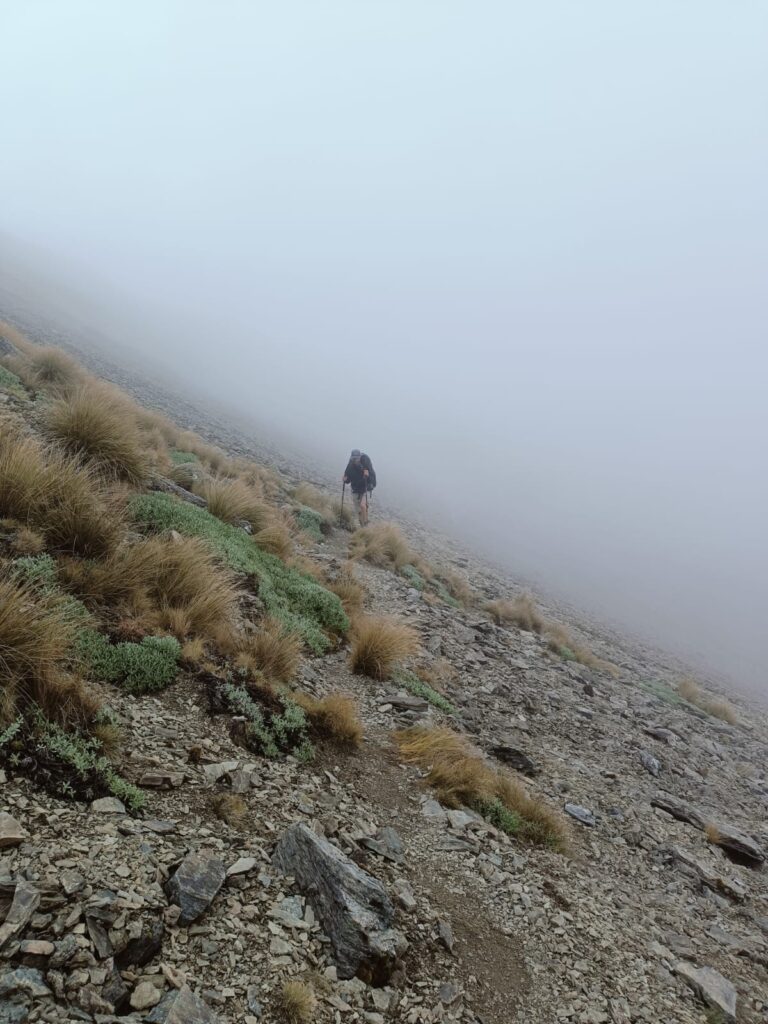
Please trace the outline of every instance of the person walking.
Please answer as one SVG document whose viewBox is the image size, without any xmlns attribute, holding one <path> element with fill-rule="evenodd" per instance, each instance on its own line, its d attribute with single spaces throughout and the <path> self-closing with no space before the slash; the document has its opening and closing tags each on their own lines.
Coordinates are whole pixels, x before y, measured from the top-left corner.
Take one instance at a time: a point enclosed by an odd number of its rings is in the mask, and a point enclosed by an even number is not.
<svg viewBox="0 0 768 1024">
<path fill-rule="evenodd" d="M 370 457 L 358 449 L 353 449 L 343 476 L 343 482 L 350 485 L 361 526 L 366 526 L 368 522 L 369 500 L 369 494 L 376 485 L 376 476 Z"/>
</svg>

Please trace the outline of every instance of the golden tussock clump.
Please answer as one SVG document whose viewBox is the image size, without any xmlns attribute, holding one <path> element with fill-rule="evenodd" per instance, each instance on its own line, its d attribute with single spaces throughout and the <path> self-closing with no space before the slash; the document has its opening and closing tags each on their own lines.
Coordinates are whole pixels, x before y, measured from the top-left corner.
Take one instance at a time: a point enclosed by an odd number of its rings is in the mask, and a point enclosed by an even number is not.
<svg viewBox="0 0 768 1024">
<path fill-rule="evenodd" d="M 206 657 L 206 648 L 205 641 L 200 637 L 196 637 L 188 640 L 182 645 L 181 658 L 186 664 L 193 665 L 199 664 Z"/>
<path fill-rule="evenodd" d="M 0 676 L 3 684 L 0 699 L 0 720 L 6 725 L 31 703 L 37 704 L 46 717 L 62 725 L 88 726 L 99 709 L 99 701 L 82 681 L 66 672 L 66 665 L 72 650 L 77 624 L 59 602 L 39 597 L 31 588 L 10 579 L 0 579 Z"/>
<path fill-rule="evenodd" d="M 280 1010 L 284 1019 L 290 1024 L 309 1024 L 314 1018 L 317 1002 L 314 992 L 306 983 L 296 979 L 285 981 L 282 986 L 280 997 Z"/>
<path fill-rule="evenodd" d="M 526 631 L 540 634 L 544 631 L 545 621 L 530 595 L 523 595 L 511 600 L 498 600 L 487 603 L 485 607 L 495 623 L 502 626 L 515 625 Z"/>
<path fill-rule="evenodd" d="M 53 448 L 46 448 L 34 439 L 10 430 L 0 434 L 0 515 L 11 517 L 23 525 L 40 532 L 45 538 L 46 545 L 56 550 L 74 552 L 89 557 L 101 557 L 112 548 L 121 527 L 120 516 L 95 476 L 74 457 Z"/>
<path fill-rule="evenodd" d="M 213 478 L 195 485 L 195 492 L 205 499 L 210 513 L 225 522 L 232 523 L 247 522 L 256 533 L 268 525 L 270 518 L 270 510 L 264 503 L 260 492 L 239 480 Z"/>
<path fill-rule="evenodd" d="M 236 794 L 215 794 L 210 801 L 214 812 L 218 818 L 234 828 L 240 828 L 244 823 L 247 812 L 247 806 L 243 798 Z"/>
<path fill-rule="evenodd" d="M 193 634 L 208 638 L 235 622 L 238 608 L 238 593 L 232 573 L 218 562 L 208 546 L 200 539 L 159 536 L 134 544 L 122 546 L 106 559 L 92 566 L 62 566 L 62 573 L 69 587 L 84 597 L 105 604 L 126 604 L 132 611 L 148 615 L 153 612 L 160 622 L 180 639 Z"/>
<path fill-rule="evenodd" d="M 324 584 L 328 590 L 337 595 L 341 601 L 347 615 L 353 615 L 362 610 L 366 591 L 362 584 L 355 579 L 351 571 L 346 571 L 341 573 L 336 580 Z"/>
<path fill-rule="evenodd" d="M 534 798 L 523 785 L 502 772 L 491 768 L 480 755 L 474 751 L 465 738 L 446 728 L 429 728 L 415 727 L 395 734 L 401 754 L 406 761 L 416 763 L 427 772 L 427 782 L 435 789 L 440 802 L 453 807 L 464 805 L 475 808 L 498 827 L 529 842 L 565 851 L 568 844 L 568 831 L 566 823 L 558 813 L 542 800 Z"/>
<path fill-rule="evenodd" d="M 285 561 L 289 558 L 293 550 L 293 539 L 289 529 L 281 523 L 275 523 L 255 533 L 253 537 L 254 543 L 263 550 Z"/>
<path fill-rule="evenodd" d="M 382 523 L 369 526 L 356 532 L 350 542 L 350 557 L 355 558 L 362 558 L 379 567 L 399 569 L 408 564 L 420 567 L 422 561 L 410 548 L 402 531 L 393 523 Z"/>
<path fill-rule="evenodd" d="M 39 554 L 45 550 L 45 538 L 38 532 L 26 527 L 22 527 L 18 529 L 11 543 L 13 550 L 18 553 L 24 555 L 35 555 Z"/>
<path fill-rule="evenodd" d="M 30 386 L 44 388 L 55 393 L 65 393 L 78 385 L 86 376 L 79 364 L 70 356 L 56 347 L 35 347 L 26 350 L 24 364 L 20 369 L 20 375 Z"/>
<path fill-rule="evenodd" d="M 320 513 L 328 523 L 333 524 L 335 518 L 332 501 L 330 497 L 308 482 L 302 482 L 294 489 L 293 498 L 300 504 L 310 508 Z"/>
<path fill-rule="evenodd" d="M 435 573 L 440 581 L 442 581 L 451 597 L 466 607 L 470 608 L 477 603 L 477 596 L 467 581 L 460 575 L 452 570 L 445 569 L 441 569 Z"/>
<path fill-rule="evenodd" d="M 689 677 L 685 677 L 678 685 L 677 690 L 679 695 L 685 700 L 714 717 L 733 725 L 738 724 L 739 719 L 735 709 L 726 700 L 707 697 L 703 694 L 697 683 Z"/>
<path fill-rule="evenodd" d="M 416 671 L 417 675 L 421 680 L 439 691 L 444 684 L 457 681 L 459 673 L 455 667 L 444 657 L 440 657 L 424 666 L 420 666 Z"/>
<path fill-rule="evenodd" d="M 299 691 L 295 691 L 290 694 L 292 699 L 303 708 L 316 732 L 340 746 L 356 748 L 362 741 L 364 732 L 355 701 L 350 697 L 340 693 L 332 693 L 320 699 L 312 697 Z"/>
<path fill-rule="evenodd" d="M 414 629 L 400 620 L 385 616 L 359 616 L 352 622 L 350 664 L 353 672 L 379 680 L 387 679 L 396 663 L 416 654 L 419 648 L 418 637 Z"/>
<path fill-rule="evenodd" d="M 111 478 L 125 480 L 132 484 L 139 484 L 146 476 L 148 467 L 134 419 L 127 407 L 115 398 L 110 390 L 96 385 L 78 388 L 71 396 L 54 403 L 48 415 L 48 429 L 50 434 L 66 450 L 91 462 L 100 473 Z"/>
<path fill-rule="evenodd" d="M 302 555 L 295 555 L 287 559 L 288 566 L 299 571 L 321 583 L 325 586 L 325 575 L 323 567 L 318 563 L 309 557 Z"/>
<path fill-rule="evenodd" d="M 722 836 L 716 825 L 712 823 L 708 823 L 705 827 L 704 831 L 708 842 L 714 845 L 719 845 L 722 841 Z"/>
<path fill-rule="evenodd" d="M 6 321 L 0 319 L 0 337 L 8 342 L 12 345 L 21 353 L 28 354 L 34 350 L 36 346 L 22 332 Z"/>
<path fill-rule="evenodd" d="M 301 652 L 301 641 L 298 636 L 286 630 L 277 619 L 268 618 L 251 634 L 239 640 L 235 659 L 237 667 L 247 670 L 255 674 L 261 673 L 269 679 L 281 682 L 288 682 L 292 680 L 298 668 Z"/>
</svg>

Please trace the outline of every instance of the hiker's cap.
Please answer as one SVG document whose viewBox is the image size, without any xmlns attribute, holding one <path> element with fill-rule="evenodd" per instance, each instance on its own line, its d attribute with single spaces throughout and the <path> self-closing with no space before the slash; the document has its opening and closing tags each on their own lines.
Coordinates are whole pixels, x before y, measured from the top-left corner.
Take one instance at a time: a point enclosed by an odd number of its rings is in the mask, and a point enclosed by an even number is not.
<svg viewBox="0 0 768 1024">
<path fill-rule="evenodd" d="M 353 449 L 351 453 L 351 458 L 359 458 L 361 455 L 361 451 L 358 449 Z"/>
</svg>

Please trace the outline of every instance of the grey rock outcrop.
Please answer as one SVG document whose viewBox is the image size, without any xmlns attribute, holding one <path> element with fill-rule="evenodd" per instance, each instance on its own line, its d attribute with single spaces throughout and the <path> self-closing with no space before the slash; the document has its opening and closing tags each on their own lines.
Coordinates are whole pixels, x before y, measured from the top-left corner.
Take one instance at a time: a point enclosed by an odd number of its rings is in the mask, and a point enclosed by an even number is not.
<svg viewBox="0 0 768 1024">
<path fill-rule="evenodd" d="M 696 968 L 688 962 L 682 961 L 677 964 L 676 969 L 677 974 L 684 979 L 706 1005 L 720 1011 L 728 1021 L 735 1021 L 736 1017 L 737 993 L 734 985 L 713 968 L 709 967 Z"/>
<path fill-rule="evenodd" d="M 404 950 L 406 945 L 404 937 L 392 927 L 394 908 L 385 887 L 376 879 L 362 870 L 327 840 L 314 833 L 305 824 L 295 824 L 285 831 L 278 843 L 273 856 L 273 863 L 283 874 L 292 875 L 309 900 L 333 946 L 339 978 L 346 979 L 358 976 L 377 985 L 385 982 L 394 969 L 397 958 Z"/>
</svg>

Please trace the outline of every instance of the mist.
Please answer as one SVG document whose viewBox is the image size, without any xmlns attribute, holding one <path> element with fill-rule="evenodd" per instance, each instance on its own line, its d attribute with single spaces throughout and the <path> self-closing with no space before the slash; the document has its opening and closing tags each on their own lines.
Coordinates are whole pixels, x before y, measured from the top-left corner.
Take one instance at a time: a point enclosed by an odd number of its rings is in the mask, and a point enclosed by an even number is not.
<svg viewBox="0 0 768 1024">
<path fill-rule="evenodd" d="M 386 504 L 412 509 L 492 561 L 755 692 L 766 693 L 767 466 L 766 356 L 768 12 L 761 3 L 458 3 L 140 2 L 129 4 L 31 2 L 1 8 L 0 312 L 48 315 L 82 338 L 234 413 L 313 456 L 324 472 L 342 470 L 350 447 L 372 455 Z"/>
</svg>

